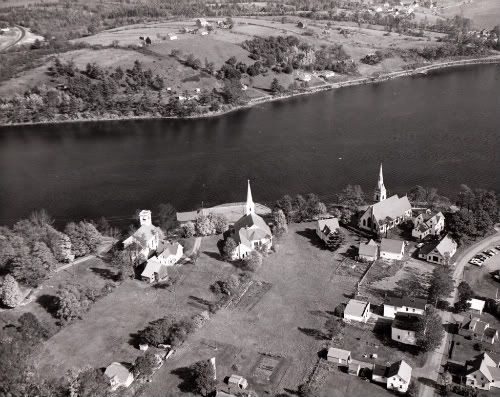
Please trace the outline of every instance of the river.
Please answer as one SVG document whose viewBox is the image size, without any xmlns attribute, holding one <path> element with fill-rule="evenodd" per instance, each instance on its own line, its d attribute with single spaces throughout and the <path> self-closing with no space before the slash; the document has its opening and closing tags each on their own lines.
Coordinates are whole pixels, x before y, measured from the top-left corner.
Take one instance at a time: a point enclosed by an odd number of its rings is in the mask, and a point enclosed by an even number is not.
<svg viewBox="0 0 500 397">
<path fill-rule="evenodd" d="M 59 222 L 104 216 L 121 223 L 126 222 L 138 208 L 154 209 L 159 203 L 170 202 L 180 210 L 228 202 L 245 200 L 245 181 L 251 178 L 254 200 L 269 203 L 282 195 L 314 192 L 326 200 L 347 184 L 360 184 L 370 195 L 376 183 L 379 162 L 383 162 L 386 186 L 390 193 L 402 193 L 416 184 L 437 187 L 443 195 L 453 194 L 462 182 L 477 187 L 500 190 L 500 168 L 498 162 L 500 135 L 500 65 L 484 65 L 437 71 L 426 77 L 405 78 L 377 84 L 344 88 L 262 105 L 210 119 L 121 121 L 9 127 L 0 127 L 0 224 L 10 224 L 35 209 L 46 208 Z"/>
</svg>

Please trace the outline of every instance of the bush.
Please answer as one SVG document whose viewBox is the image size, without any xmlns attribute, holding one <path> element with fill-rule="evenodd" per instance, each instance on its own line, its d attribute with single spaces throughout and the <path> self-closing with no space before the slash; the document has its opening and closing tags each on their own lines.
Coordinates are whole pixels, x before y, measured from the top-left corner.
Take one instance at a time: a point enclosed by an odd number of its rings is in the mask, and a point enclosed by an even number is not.
<svg viewBox="0 0 500 397">
<path fill-rule="evenodd" d="M 255 251 L 253 251 L 249 253 L 248 257 L 243 260 L 245 270 L 247 270 L 253 272 L 257 271 L 261 266 L 262 264 L 262 256 L 259 252 Z"/>
<path fill-rule="evenodd" d="M 9 308 L 14 308 L 20 304 L 23 298 L 17 282 L 12 275 L 6 275 L 0 292 L 0 300 L 3 305 Z"/>
<path fill-rule="evenodd" d="M 226 217 L 222 214 L 209 214 L 209 217 L 214 229 L 215 233 L 220 234 L 226 232 L 228 229 L 228 221 Z"/>
<path fill-rule="evenodd" d="M 190 221 L 181 226 L 181 233 L 182 237 L 187 238 L 193 237 L 195 234 L 195 230 L 196 232 L 195 226 L 193 222 Z"/>
</svg>

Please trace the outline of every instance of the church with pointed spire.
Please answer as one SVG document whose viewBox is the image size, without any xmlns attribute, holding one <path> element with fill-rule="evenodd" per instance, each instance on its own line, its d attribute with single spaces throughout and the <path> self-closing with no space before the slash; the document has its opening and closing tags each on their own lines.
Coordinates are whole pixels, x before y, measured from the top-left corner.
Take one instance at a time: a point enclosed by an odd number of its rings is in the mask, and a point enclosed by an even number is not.
<svg viewBox="0 0 500 397">
<path fill-rule="evenodd" d="M 242 259 L 248 256 L 251 251 L 258 249 L 270 249 L 272 245 L 272 234 L 270 228 L 262 217 L 255 213 L 255 204 L 253 200 L 250 184 L 248 180 L 247 187 L 247 195 L 244 212 L 243 216 L 235 222 L 231 230 L 231 236 L 238 245 L 233 254 L 233 259 Z"/>
<path fill-rule="evenodd" d="M 359 219 L 358 225 L 360 229 L 366 230 L 380 235 L 400 224 L 406 220 L 411 218 L 412 214 L 412 208 L 407 196 L 400 197 L 397 195 L 387 197 L 387 191 L 384 182 L 382 164 L 380 164 L 378 179 L 374 192 L 374 204 L 370 205 Z"/>
</svg>

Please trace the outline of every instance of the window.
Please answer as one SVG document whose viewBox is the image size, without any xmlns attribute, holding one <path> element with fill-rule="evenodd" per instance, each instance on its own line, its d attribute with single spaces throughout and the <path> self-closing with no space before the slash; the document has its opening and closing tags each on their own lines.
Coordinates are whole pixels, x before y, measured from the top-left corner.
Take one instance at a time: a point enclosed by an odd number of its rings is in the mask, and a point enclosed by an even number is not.
<svg viewBox="0 0 500 397">
<path fill-rule="evenodd" d="M 400 339 L 401 339 L 400 335 L 397 335 L 397 338 Z"/>
</svg>

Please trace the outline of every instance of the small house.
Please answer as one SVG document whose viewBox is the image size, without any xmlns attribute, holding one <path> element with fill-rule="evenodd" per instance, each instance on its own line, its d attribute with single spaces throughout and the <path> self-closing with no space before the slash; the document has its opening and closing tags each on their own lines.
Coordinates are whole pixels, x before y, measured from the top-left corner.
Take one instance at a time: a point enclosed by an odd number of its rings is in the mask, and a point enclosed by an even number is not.
<svg viewBox="0 0 500 397">
<path fill-rule="evenodd" d="M 358 252 L 358 259 L 362 261 L 369 261 L 367 262 L 375 261 L 378 257 L 378 252 L 379 248 L 377 243 L 372 239 L 365 243 L 360 242 Z"/>
<path fill-rule="evenodd" d="M 200 30 L 200 35 L 204 36 L 207 35 L 208 35 L 208 31 L 206 30 Z"/>
<path fill-rule="evenodd" d="M 332 362 L 343 365 L 349 365 L 349 364 L 351 360 L 351 353 L 350 351 L 332 347 L 328 349 L 327 357 L 327 361 Z"/>
<path fill-rule="evenodd" d="M 402 260 L 404 255 L 404 251 L 405 245 L 404 241 L 392 239 L 382 238 L 380 248 L 380 256 L 382 259 L 395 260 Z"/>
<path fill-rule="evenodd" d="M 403 360 L 400 360 L 389 366 L 386 366 L 375 364 L 372 371 L 372 381 L 385 384 L 387 389 L 405 393 L 408 389 L 411 379 L 412 368 Z"/>
<path fill-rule="evenodd" d="M 481 315 L 484 309 L 485 305 L 485 301 L 483 300 L 473 298 L 469 300 L 468 301 L 468 302 L 470 306 L 470 311 L 477 314 Z"/>
<path fill-rule="evenodd" d="M 452 259 L 456 252 L 458 245 L 453 239 L 447 235 L 437 243 L 433 242 L 426 244 L 422 247 L 420 249 L 418 253 L 419 258 L 431 263 L 440 264 L 448 264 L 452 262 Z"/>
<path fill-rule="evenodd" d="M 435 236 L 439 236 L 444 229 L 445 225 L 445 220 L 444 215 L 440 212 L 433 212 L 428 209 L 423 211 L 419 211 L 413 218 L 414 227 L 412 231 L 412 237 L 418 239 L 422 239 L 430 235 Z"/>
<path fill-rule="evenodd" d="M 370 317 L 371 314 L 370 309 L 370 302 L 360 301 L 362 300 L 350 299 L 344 311 L 344 319 L 353 321 L 362 322 L 366 323 Z"/>
<path fill-rule="evenodd" d="M 248 381 L 244 378 L 242 376 L 233 374 L 234 375 L 231 375 L 228 381 L 228 385 L 236 387 L 240 389 L 246 389 L 248 386 Z"/>
<path fill-rule="evenodd" d="M 200 18 L 196 19 L 196 26 L 200 28 L 204 28 L 210 25 L 208 21 L 204 18 Z"/>
<path fill-rule="evenodd" d="M 400 312 L 407 313 L 418 314 L 422 315 L 425 314 L 425 310 L 427 305 L 427 301 L 425 299 L 408 296 L 401 297 L 388 297 L 384 303 L 384 317 L 395 318 L 396 313 Z"/>
<path fill-rule="evenodd" d="M 479 318 L 470 316 L 471 317 L 467 317 L 461 322 L 459 330 L 459 334 L 465 337 L 468 337 L 475 340 L 488 343 L 493 344 L 498 340 L 498 331 L 495 329 L 490 327 L 490 323 L 480 320 Z"/>
<path fill-rule="evenodd" d="M 116 362 L 111 363 L 106 369 L 104 374 L 109 380 L 111 386 L 111 390 L 115 390 L 120 387 L 124 387 L 126 388 L 130 386 L 134 379 L 133 375 L 123 364 Z"/>
<path fill-rule="evenodd" d="M 416 337 L 416 333 L 420 322 L 422 318 L 422 315 L 406 313 L 398 312 L 396 314 L 391 327 L 391 339 L 398 342 L 405 344 L 412 345 L 416 345 L 417 342 Z"/>
<path fill-rule="evenodd" d="M 307 73 L 299 73 L 297 78 L 301 81 L 306 82 L 307 82 L 311 81 L 312 77 L 311 74 Z"/>
<path fill-rule="evenodd" d="M 317 221 L 316 228 L 316 233 L 323 242 L 328 243 L 329 239 L 334 235 L 338 233 L 340 228 L 339 223 L 337 218 L 330 218 L 328 219 L 321 219 Z"/>
</svg>

